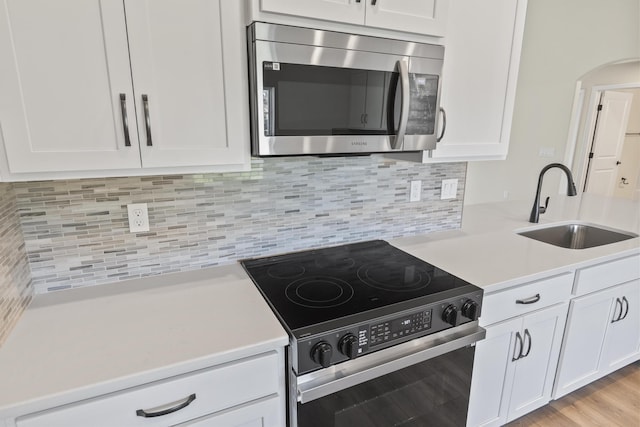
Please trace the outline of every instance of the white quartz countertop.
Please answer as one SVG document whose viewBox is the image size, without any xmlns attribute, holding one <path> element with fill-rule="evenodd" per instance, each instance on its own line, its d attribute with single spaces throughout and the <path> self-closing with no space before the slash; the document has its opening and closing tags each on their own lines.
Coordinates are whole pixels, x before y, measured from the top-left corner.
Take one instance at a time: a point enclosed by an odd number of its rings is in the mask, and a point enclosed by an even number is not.
<svg viewBox="0 0 640 427">
<path fill-rule="evenodd" d="M 172 274 L 36 296 L 0 351 L 0 420 L 22 414 L 75 401 L 238 359 L 284 346 L 289 342 L 286 333 L 240 265 L 236 264 L 191 272 Z M 616 258 L 640 253 L 640 237 L 596 248 L 578 250 L 564 249 L 517 235 L 516 230 L 570 220 L 577 220 L 637 233 L 640 229 L 640 207 L 637 202 L 585 196 L 553 197 L 550 207 L 537 225 L 528 223 L 531 202 L 507 202 L 465 206 L 462 229 L 391 240 L 393 245 L 485 289 L 487 293 Z"/>
<path fill-rule="evenodd" d="M 90 395 L 97 395 L 235 360 L 288 345 L 288 336 L 239 264 L 182 273 L 177 273 L 36 296 L 0 351 L 0 420 L 22 413 L 83 399 Z"/>
<path fill-rule="evenodd" d="M 464 206 L 462 229 L 418 236 L 395 239 L 389 242 L 403 250 L 490 292 L 498 291 L 511 286 L 613 259 L 640 253 L 640 238 L 636 237 L 625 241 L 587 249 L 566 249 L 518 235 L 516 231 L 574 220 L 640 234 L 640 203 L 631 200 L 607 198 L 584 194 L 576 197 L 552 196 L 548 211 L 540 216 L 538 225 L 528 222 L 533 201 L 512 201 Z"/>
</svg>

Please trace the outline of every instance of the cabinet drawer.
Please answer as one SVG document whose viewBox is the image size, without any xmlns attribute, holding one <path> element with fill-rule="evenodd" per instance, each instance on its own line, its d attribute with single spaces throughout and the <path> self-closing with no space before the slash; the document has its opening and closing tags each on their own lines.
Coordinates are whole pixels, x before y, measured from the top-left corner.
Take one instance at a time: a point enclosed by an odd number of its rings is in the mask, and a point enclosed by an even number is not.
<svg viewBox="0 0 640 427">
<path fill-rule="evenodd" d="M 274 352 L 175 377 L 107 395 L 18 418 L 16 427 L 87 426 L 165 426 L 179 423 L 279 392 L 279 374 L 282 369 L 278 354 Z M 137 415 L 137 411 L 156 412 L 184 405 L 190 396 L 195 395 L 195 399 L 181 409 L 163 416 L 147 417 Z"/>
<path fill-rule="evenodd" d="M 573 283 L 573 272 L 561 275 L 527 284 L 492 294 L 486 295 L 483 300 L 482 313 L 480 319 L 480 325 L 489 325 L 516 316 L 569 300 Z"/>
<path fill-rule="evenodd" d="M 583 295 L 640 278 L 640 255 L 633 256 L 581 269 L 577 271 L 575 285 L 573 291 L 574 296 Z"/>
</svg>

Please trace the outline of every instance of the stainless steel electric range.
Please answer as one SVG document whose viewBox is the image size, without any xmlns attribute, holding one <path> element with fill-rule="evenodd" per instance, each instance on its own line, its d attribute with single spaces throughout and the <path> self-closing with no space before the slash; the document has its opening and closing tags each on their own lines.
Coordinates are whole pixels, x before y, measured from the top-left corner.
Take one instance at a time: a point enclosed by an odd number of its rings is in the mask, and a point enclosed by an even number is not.
<svg viewBox="0 0 640 427">
<path fill-rule="evenodd" d="M 483 294 L 481 289 L 380 240 L 372 241 L 242 261 L 243 266 L 259 289 L 290 336 L 290 344 L 287 353 L 289 411 L 288 422 L 291 427 L 384 426 L 465 425 L 475 342 L 484 338 L 485 332 L 478 324 Z"/>
</svg>

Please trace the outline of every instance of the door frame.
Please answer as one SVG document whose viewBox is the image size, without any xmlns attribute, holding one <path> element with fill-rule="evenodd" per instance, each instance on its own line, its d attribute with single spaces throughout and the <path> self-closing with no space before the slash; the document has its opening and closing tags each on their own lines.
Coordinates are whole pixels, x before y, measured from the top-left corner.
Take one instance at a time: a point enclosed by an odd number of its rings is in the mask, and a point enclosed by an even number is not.
<svg viewBox="0 0 640 427">
<path fill-rule="evenodd" d="M 564 162 L 572 171 L 574 175 L 574 180 L 579 193 L 583 192 L 586 180 L 587 167 L 589 160 L 588 154 L 591 150 L 597 122 L 597 110 L 602 94 L 606 91 L 612 91 L 624 89 L 640 89 L 640 82 L 602 85 L 592 85 L 588 104 L 584 112 L 587 116 L 584 125 L 583 139 L 581 164 L 577 165 L 573 165 L 573 161 L 578 143 L 580 124 L 583 114 L 583 110 L 585 90 L 582 86 L 582 82 L 578 81 L 575 88 L 574 100 L 570 123 L 568 139 L 565 152 Z M 560 183 L 558 192 L 563 193 L 567 189 L 566 178 L 563 176 Z"/>
</svg>

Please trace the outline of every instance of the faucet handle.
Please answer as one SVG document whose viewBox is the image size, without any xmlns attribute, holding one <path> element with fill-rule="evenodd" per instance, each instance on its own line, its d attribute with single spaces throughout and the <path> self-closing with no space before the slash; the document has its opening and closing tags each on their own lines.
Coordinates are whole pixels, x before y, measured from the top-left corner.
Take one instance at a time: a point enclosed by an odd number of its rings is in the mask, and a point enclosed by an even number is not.
<svg viewBox="0 0 640 427">
<path fill-rule="evenodd" d="M 539 209 L 539 213 L 542 214 L 546 212 L 549 202 L 550 198 L 549 196 L 547 197 L 546 197 L 544 206 L 540 206 Z"/>
</svg>

